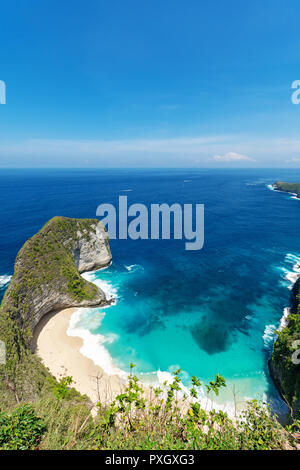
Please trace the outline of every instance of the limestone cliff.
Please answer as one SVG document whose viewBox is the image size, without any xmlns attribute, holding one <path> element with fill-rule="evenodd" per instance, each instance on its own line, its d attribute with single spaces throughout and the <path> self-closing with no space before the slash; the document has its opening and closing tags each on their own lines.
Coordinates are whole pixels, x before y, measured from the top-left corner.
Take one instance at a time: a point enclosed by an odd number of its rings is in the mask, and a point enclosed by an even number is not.
<svg viewBox="0 0 300 470">
<path fill-rule="evenodd" d="M 293 358 L 293 354 L 295 353 L 294 342 L 300 340 L 300 277 L 294 285 L 291 296 L 291 303 L 290 314 L 287 319 L 287 325 L 278 332 L 278 337 L 274 344 L 272 357 L 269 363 L 270 372 L 277 387 L 291 410 L 291 414 L 295 417 L 300 416 L 300 364 L 297 364 Z"/>
<path fill-rule="evenodd" d="M 97 269 L 108 265 L 111 260 L 111 255 L 108 242 L 108 237 L 103 225 L 93 219 L 72 219 L 61 217 L 54 217 L 40 231 L 26 242 L 17 255 L 13 277 L 3 299 L 0 310 L 0 340 L 4 341 L 7 351 L 7 361 L 5 367 L 0 366 L 0 379 L 10 380 L 20 395 L 34 392 L 33 388 L 39 384 L 42 385 L 42 376 L 45 372 L 34 356 L 30 352 L 28 347 L 34 328 L 45 314 L 51 311 L 72 306 L 94 306 L 106 303 L 105 294 L 96 286 L 86 281 L 80 276 L 81 272 Z M 29 382 L 24 375 L 24 369 L 31 378 Z"/>
</svg>

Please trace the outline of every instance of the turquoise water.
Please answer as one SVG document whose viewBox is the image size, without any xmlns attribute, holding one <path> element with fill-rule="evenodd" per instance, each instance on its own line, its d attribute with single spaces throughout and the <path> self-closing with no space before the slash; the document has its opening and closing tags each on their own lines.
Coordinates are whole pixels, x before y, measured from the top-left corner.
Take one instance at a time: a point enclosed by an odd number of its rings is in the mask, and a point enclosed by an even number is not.
<svg viewBox="0 0 300 470">
<path fill-rule="evenodd" d="M 182 369 L 183 383 L 188 386 L 191 376 L 195 374 L 200 377 L 203 383 L 208 383 L 218 371 L 226 378 L 227 388 L 218 401 L 233 401 L 233 386 L 240 402 L 248 398 L 271 399 L 277 407 L 281 406 L 280 400 L 270 380 L 266 364 L 274 339 L 274 331 L 277 326 L 283 313 L 268 293 L 263 294 L 254 302 L 245 303 L 240 312 L 239 325 L 225 317 L 218 321 L 214 307 L 225 303 L 223 313 L 234 303 L 234 291 L 228 285 L 220 286 L 210 290 L 193 304 L 186 291 L 187 300 L 185 304 L 176 306 L 170 301 L 170 311 L 165 315 L 165 304 L 161 304 L 155 295 L 145 298 L 141 287 L 150 276 L 146 266 L 137 265 L 129 266 L 119 266 L 115 263 L 105 270 L 90 274 L 86 278 L 98 284 L 108 295 L 116 298 L 117 302 L 109 308 L 81 310 L 80 319 L 75 326 L 87 329 L 93 334 L 100 334 L 98 341 L 105 347 L 113 360 L 113 364 L 122 370 L 129 371 L 129 363 L 135 363 L 141 379 L 147 382 L 154 382 L 158 380 L 156 372 L 160 370 L 170 372 L 178 368 Z M 87 345 L 87 355 L 96 361 L 109 372 L 110 368 L 101 351 L 93 343 L 91 351 Z M 288 284 L 283 275 L 278 274 L 278 280 L 287 288 Z M 168 291 L 169 285 L 160 287 Z M 169 377 L 163 373 L 163 380 Z"/>
<path fill-rule="evenodd" d="M 205 203 L 205 245 L 201 251 L 185 251 L 183 241 L 139 240 L 111 240 L 113 263 L 107 269 L 88 274 L 89 279 L 101 285 L 106 292 L 116 298 L 116 304 L 104 309 L 86 309 L 81 312 L 76 326 L 94 335 L 85 337 L 84 352 L 109 371 L 129 371 L 129 364 L 134 361 L 138 373 L 144 381 L 152 381 L 169 376 L 158 372 L 169 373 L 179 367 L 183 370 L 183 384 L 188 385 L 192 375 L 198 375 L 203 382 L 209 382 L 218 371 L 226 379 L 228 386 L 220 400 L 232 401 L 233 385 L 239 401 L 243 402 L 246 398 L 263 397 L 272 402 L 279 409 L 282 403 L 270 379 L 267 363 L 271 353 L 275 330 L 279 325 L 284 309 L 289 303 L 290 288 L 300 259 L 299 235 L 300 231 L 300 202 L 289 195 L 272 191 L 267 186 L 276 180 L 300 181 L 300 172 L 283 170 L 214 171 L 210 170 L 153 170 L 67 171 L 8 173 L 0 175 L 7 199 L 2 208 L 3 229 L 0 233 L 1 261 L 1 276 L 10 276 L 17 248 L 47 220 L 57 214 L 75 217 L 94 217 L 98 204 L 105 202 L 117 203 L 118 196 L 127 194 L 129 203 Z M 22 214 L 18 216 L 17 201 L 23 206 Z M 8 278 L 1 277 L 3 293 Z"/>
</svg>

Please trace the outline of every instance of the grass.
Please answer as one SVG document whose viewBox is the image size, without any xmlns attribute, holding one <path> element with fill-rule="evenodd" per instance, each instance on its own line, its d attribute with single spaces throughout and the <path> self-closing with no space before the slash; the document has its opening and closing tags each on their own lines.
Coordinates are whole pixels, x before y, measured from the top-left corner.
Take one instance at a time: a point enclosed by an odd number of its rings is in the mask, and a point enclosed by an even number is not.
<svg viewBox="0 0 300 470">
<path fill-rule="evenodd" d="M 58 383 L 29 348 L 33 328 L 32 307 L 37 296 L 54 291 L 66 296 L 70 303 L 94 299 L 98 292 L 97 287 L 81 278 L 75 265 L 73 251 L 80 233 L 88 242 L 97 222 L 91 219 L 81 220 L 56 217 L 49 222 L 23 246 L 17 257 L 13 279 L 5 294 L 0 311 L 0 339 L 6 343 L 7 363 L 0 366 L 0 449 L 11 449 L 187 449 L 283 449 L 294 443 L 292 432 L 299 430 L 299 422 L 294 419 L 287 431 L 282 428 L 265 405 L 256 401 L 250 402 L 242 417 L 234 423 L 224 412 L 204 409 L 199 400 L 199 389 L 202 385 L 197 377 L 193 377 L 189 396 L 185 398 L 186 407 L 184 412 L 178 397 L 181 381 L 180 370 L 175 372 L 173 382 L 164 391 L 158 388 L 152 389 L 150 397 L 145 397 L 143 389 L 133 371 L 133 364 L 126 389 L 108 407 L 98 403 L 97 417 L 93 418 L 90 411 L 91 405 L 88 398 L 79 394 L 72 386 L 72 378 L 64 378 Z M 283 366 L 283 383 L 287 390 L 287 396 L 296 406 L 299 387 L 299 372 L 290 361 L 291 341 L 300 333 L 298 310 L 289 317 L 289 325 L 280 332 L 274 348 L 273 360 L 277 368 Z M 208 394 L 218 394 L 221 387 L 227 386 L 221 375 L 216 375 L 214 380 L 204 386 Z"/>
<path fill-rule="evenodd" d="M 71 386 L 71 377 L 63 378 L 59 383 L 47 381 L 47 388 L 39 399 L 31 404 L 22 405 L 11 411 L 1 413 L 5 428 L 2 432 L 0 419 L 0 448 L 75 450 L 113 450 L 117 449 L 140 450 L 267 450 L 293 448 L 295 441 L 293 433 L 299 430 L 299 422 L 293 422 L 293 428 L 286 430 L 281 427 L 266 405 L 254 400 L 250 402 L 242 415 L 234 421 L 224 412 L 213 410 L 209 411 L 202 407 L 198 399 L 201 383 L 196 377 L 193 378 L 188 397 L 178 399 L 181 380 L 181 370 L 175 371 L 172 383 L 163 387 L 164 391 L 159 388 L 153 388 L 147 398 L 132 368 L 125 391 L 121 394 L 108 406 L 97 404 L 97 415 L 93 418 L 90 412 L 90 404 L 87 397 L 81 396 Z M 216 394 L 221 387 L 226 386 L 223 378 L 218 376 L 208 385 L 210 394 Z M 32 427 L 28 426 L 31 421 Z"/>
<path fill-rule="evenodd" d="M 80 275 L 74 261 L 74 251 L 77 247 L 80 239 L 92 244 L 91 235 L 96 232 L 98 221 L 93 219 L 72 219 L 61 217 L 54 217 L 36 234 L 26 242 L 17 255 L 13 278 L 4 296 L 0 310 L 0 340 L 5 342 L 7 359 L 6 366 L 0 365 L 0 389 L 3 393 L 2 398 L 4 402 L 9 402 L 11 398 L 7 390 L 7 383 L 11 383 L 15 390 L 15 394 L 19 400 L 39 395 L 48 373 L 37 357 L 30 352 L 30 342 L 32 338 L 33 329 L 37 321 L 38 310 L 35 306 L 38 299 L 57 299 L 67 306 L 77 306 L 83 301 L 98 303 L 101 298 L 98 287 L 83 279 Z"/>
</svg>

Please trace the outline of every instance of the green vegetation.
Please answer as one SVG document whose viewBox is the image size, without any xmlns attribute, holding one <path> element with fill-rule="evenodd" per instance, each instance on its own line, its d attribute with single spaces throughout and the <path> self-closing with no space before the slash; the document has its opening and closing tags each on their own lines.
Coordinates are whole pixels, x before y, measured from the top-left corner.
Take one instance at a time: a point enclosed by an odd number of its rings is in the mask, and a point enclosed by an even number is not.
<svg viewBox="0 0 300 470">
<path fill-rule="evenodd" d="M 52 388 L 58 400 L 64 399 L 65 398 L 70 395 L 69 385 L 72 384 L 73 381 L 72 377 L 68 376 L 64 377 L 58 382 L 54 379 L 52 377 L 48 378 L 47 379 L 52 386 Z M 71 389 L 74 390 L 76 389 Z"/>
<path fill-rule="evenodd" d="M 73 380 L 69 377 L 63 378 L 59 384 L 51 383 L 39 399 L 31 405 L 20 406 L 11 413 L 1 413 L 5 428 L 0 433 L 0 448 L 13 449 L 19 448 L 60 449 L 89 449 L 98 450 L 131 449 L 157 450 L 161 449 L 180 450 L 195 450 L 199 449 L 216 450 L 238 449 L 251 450 L 284 449 L 293 447 L 295 440 L 292 433 L 299 428 L 294 428 L 287 431 L 282 428 L 265 405 L 254 401 L 248 403 L 248 407 L 240 418 L 233 422 L 225 412 L 205 409 L 199 402 L 199 397 L 201 382 L 196 376 L 192 378 L 189 396 L 179 398 L 181 377 L 180 370 L 175 371 L 172 383 L 163 387 L 164 391 L 159 388 L 151 388 L 149 393 L 145 392 L 133 371 L 133 364 L 126 389 L 107 407 L 98 402 L 96 415 L 93 419 L 90 412 L 88 400 L 69 387 Z M 218 394 L 220 387 L 226 386 L 224 379 L 219 375 L 208 385 L 209 393 Z M 28 426 L 31 421 L 32 427 Z"/>
<path fill-rule="evenodd" d="M 300 196 L 300 183 L 293 183 L 281 182 L 277 182 L 275 183 L 274 184 L 274 189 L 276 189 L 282 191 L 296 194 L 299 198 Z"/>
<path fill-rule="evenodd" d="M 300 416 L 300 365 L 293 362 L 292 357 L 295 352 L 295 347 L 293 347 L 293 342 L 298 341 L 298 348 L 299 350 L 300 330 L 300 318 L 299 314 L 291 314 L 288 319 L 288 326 L 278 333 L 278 338 L 274 345 L 272 360 L 276 368 L 278 368 L 280 372 L 281 389 L 286 400 L 294 411 L 294 414 Z"/>
<path fill-rule="evenodd" d="M 300 338 L 300 279 L 298 279 L 293 287 L 292 296 L 292 302 L 291 313 L 287 319 L 287 326 L 281 330 L 277 332 L 278 337 L 274 345 L 272 357 L 270 363 L 270 370 L 276 384 L 280 390 L 286 402 L 289 406 L 291 410 L 291 414 L 295 417 L 300 417 L 300 364 L 297 364 L 293 358 L 296 349 L 299 349 L 299 346 L 295 348 L 297 340 L 299 345 Z M 294 193 L 300 198 L 300 183 L 275 182 L 273 187 L 278 190 L 287 192 Z"/>
<path fill-rule="evenodd" d="M 0 448 L 7 450 L 28 450 L 35 449 L 39 444 L 43 434 L 46 430 L 46 426 L 42 420 L 36 416 L 34 409 L 30 405 L 26 404 L 13 410 L 11 414 L 2 412 L 0 414 Z"/>
<path fill-rule="evenodd" d="M 49 290 L 56 290 L 60 293 L 70 294 L 74 301 L 84 299 L 91 299 L 97 295 L 97 287 L 85 281 L 79 274 L 74 262 L 74 256 L 73 249 L 79 239 L 79 233 L 88 239 L 90 231 L 95 232 L 98 221 L 93 219 L 71 219 L 60 217 L 54 217 L 35 235 L 27 241 L 18 254 L 16 259 L 14 276 L 11 284 L 4 298 L 2 308 L 9 302 L 11 310 L 13 307 L 26 320 L 26 314 L 30 308 L 30 303 L 37 291 L 45 287 Z"/>
<path fill-rule="evenodd" d="M 291 408 L 293 415 L 300 418 L 300 364 L 297 364 L 293 359 L 296 349 L 300 349 L 299 343 L 300 339 L 300 283 L 298 279 L 294 286 L 293 291 L 294 302 L 291 310 L 292 312 L 287 319 L 287 326 L 280 331 L 277 332 L 278 337 L 274 345 L 271 363 L 271 370 L 273 370 L 274 378 L 280 389 L 286 401 Z M 298 344 L 297 348 L 294 347 Z"/>
<path fill-rule="evenodd" d="M 26 400 L 27 398 L 38 397 L 44 385 L 48 372 L 30 349 L 33 329 L 42 315 L 54 308 L 80 305 L 82 301 L 93 304 L 98 303 L 101 298 L 98 287 L 84 280 L 80 275 L 74 261 L 74 251 L 82 240 L 89 242 L 92 233 L 95 233 L 98 221 L 93 219 L 72 219 L 61 217 L 54 217 L 35 235 L 26 242 L 17 255 L 13 277 L 3 299 L 0 310 L 0 339 L 6 344 L 7 360 L 6 366 L 0 365 L 0 391 L 3 402 L 9 405 L 12 399 L 10 391 L 14 390 L 13 395 L 19 400 Z M 45 313 L 40 313 L 43 308 Z"/>
<path fill-rule="evenodd" d="M 5 342 L 7 353 L 7 363 L 0 366 L 0 449 L 202 449 L 284 449 L 294 445 L 295 439 L 292 434 L 299 430 L 299 421 L 292 421 L 287 430 L 281 427 L 264 404 L 252 400 L 240 418 L 232 420 L 222 411 L 208 411 L 199 400 L 200 386 L 210 399 L 219 394 L 219 390 L 226 385 L 224 378 L 218 374 L 207 384 L 202 384 L 197 377 L 193 376 L 189 396 L 179 398 L 181 383 L 180 369 L 174 372 L 173 382 L 161 388 L 152 388 L 145 393 L 133 371 L 132 363 L 127 388 L 109 405 L 98 403 L 96 417 L 91 414 L 91 404 L 88 398 L 79 394 L 72 386 L 72 377 L 64 377 L 59 381 L 55 380 L 30 349 L 33 329 L 40 317 L 40 307 L 36 309 L 37 299 L 42 307 L 49 297 L 59 295 L 70 305 L 79 305 L 83 301 L 92 302 L 99 298 L 99 292 L 96 286 L 85 281 L 79 274 L 74 261 L 74 251 L 81 236 L 89 243 L 98 221 L 94 220 L 80 220 L 55 217 L 24 245 L 17 257 L 13 279 L 4 297 L 0 310 L 0 339 Z M 290 318 L 288 327 L 280 333 L 274 349 L 274 360 L 279 362 L 290 357 L 291 339 L 299 333 L 299 315 L 295 311 Z M 286 387 L 290 388 L 289 399 L 294 400 L 293 395 L 299 384 L 292 381 L 295 375 L 291 368 L 290 378 L 286 378 Z"/>
</svg>

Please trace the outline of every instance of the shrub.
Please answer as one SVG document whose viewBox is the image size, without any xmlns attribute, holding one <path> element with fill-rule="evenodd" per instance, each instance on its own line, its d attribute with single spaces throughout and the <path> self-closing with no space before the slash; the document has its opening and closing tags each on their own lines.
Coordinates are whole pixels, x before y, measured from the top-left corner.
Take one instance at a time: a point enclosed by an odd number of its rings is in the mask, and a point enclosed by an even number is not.
<svg viewBox="0 0 300 470">
<path fill-rule="evenodd" d="M 11 414 L 4 412 L 0 412 L 0 449 L 9 450 L 29 450 L 37 448 L 46 429 L 44 422 L 38 417 L 36 415 L 31 405 L 25 404 L 13 410 Z"/>
</svg>

